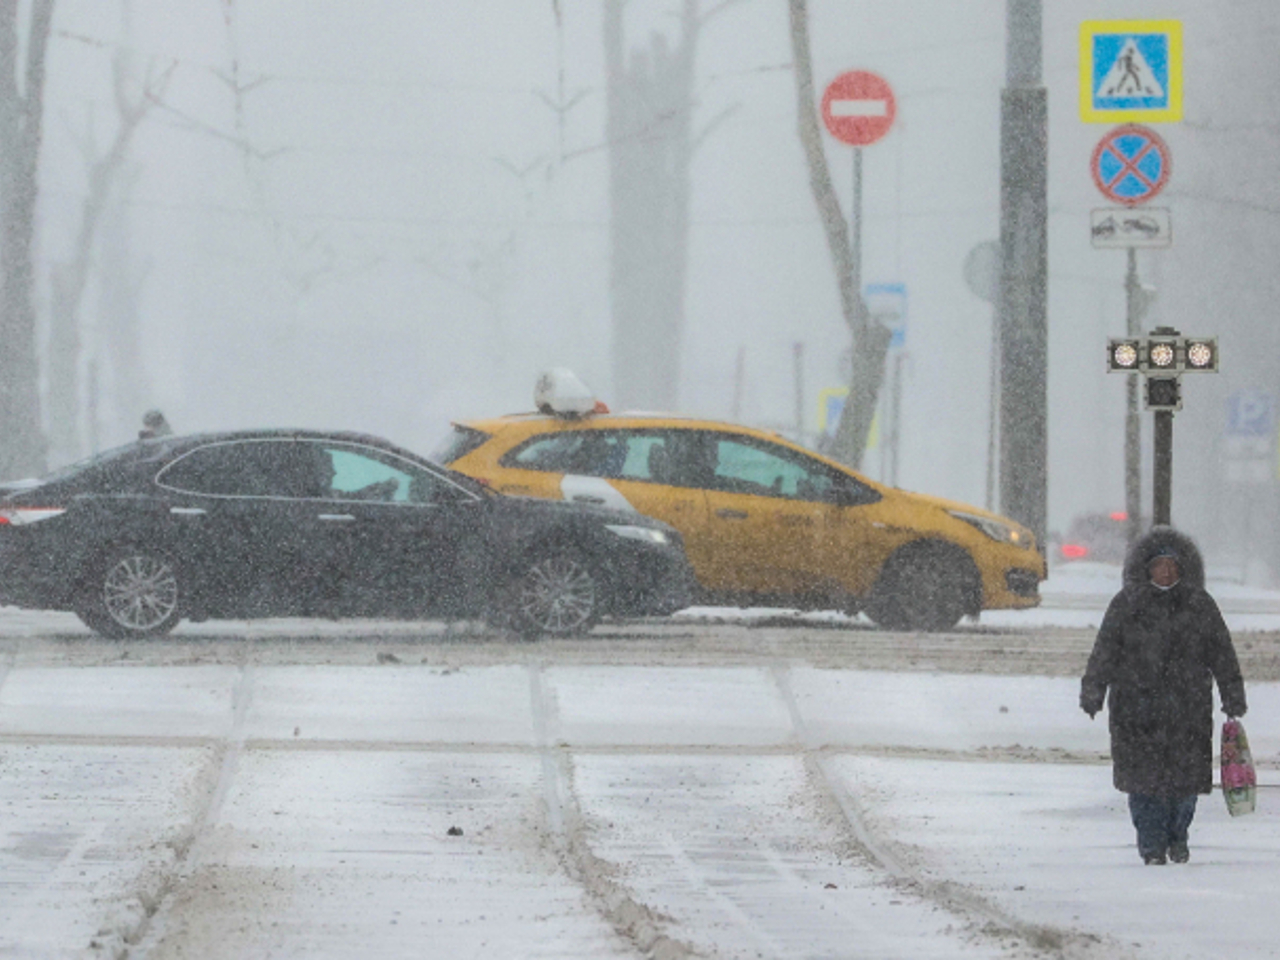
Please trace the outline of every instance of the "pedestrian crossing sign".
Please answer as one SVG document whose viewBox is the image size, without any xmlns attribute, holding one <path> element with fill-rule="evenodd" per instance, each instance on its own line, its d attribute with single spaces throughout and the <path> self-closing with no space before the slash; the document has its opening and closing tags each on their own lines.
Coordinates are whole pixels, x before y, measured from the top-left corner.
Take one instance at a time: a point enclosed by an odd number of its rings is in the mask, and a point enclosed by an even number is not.
<svg viewBox="0 0 1280 960">
<path fill-rule="evenodd" d="M 1180 22 L 1170 20 L 1085 21 L 1081 26 L 1080 102 L 1082 119 L 1086 122 L 1179 122 L 1182 118 L 1182 34 Z"/>
</svg>

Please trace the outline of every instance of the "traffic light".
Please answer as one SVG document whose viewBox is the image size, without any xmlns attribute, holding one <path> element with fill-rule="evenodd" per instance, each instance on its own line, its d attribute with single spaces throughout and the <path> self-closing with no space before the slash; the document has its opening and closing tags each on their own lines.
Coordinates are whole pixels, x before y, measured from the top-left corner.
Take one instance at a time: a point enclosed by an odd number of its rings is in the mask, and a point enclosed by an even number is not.
<svg viewBox="0 0 1280 960">
<path fill-rule="evenodd" d="M 1187 338 L 1185 342 L 1185 350 L 1184 354 L 1185 362 L 1183 372 L 1218 372 L 1218 347 L 1216 338 Z"/>
<path fill-rule="evenodd" d="M 1182 409 L 1181 387 L 1179 377 L 1175 376 L 1147 376 L 1145 387 L 1145 405 L 1146 409 L 1157 411 L 1176 411 Z"/>
<path fill-rule="evenodd" d="M 1217 374 L 1217 337 L 1181 337 L 1177 334 L 1165 334 L 1148 337 L 1113 337 L 1107 341 L 1107 372 L 1114 374 Z"/>
<path fill-rule="evenodd" d="M 1136 372 L 1141 354 L 1142 342 L 1138 339 L 1110 339 L 1108 343 L 1108 364 L 1109 372 Z"/>
<path fill-rule="evenodd" d="M 1112 338 L 1108 340 L 1107 353 L 1108 372 L 1139 373 L 1151 375 L 1176 374 L 1195 372 L 1217 372 L 1219 359 L 1217 337 L 1185 337 L 1175 334 L 1133 338 Z"/>
</svg>

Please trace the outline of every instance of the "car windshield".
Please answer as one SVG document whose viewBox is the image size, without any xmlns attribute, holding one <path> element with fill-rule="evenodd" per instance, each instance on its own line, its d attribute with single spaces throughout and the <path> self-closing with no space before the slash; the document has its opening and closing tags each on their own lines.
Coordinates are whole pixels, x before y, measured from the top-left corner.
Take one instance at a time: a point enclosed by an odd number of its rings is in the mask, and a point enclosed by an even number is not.
<svg viewBox="0 0 1280 960">
<path fill-rule="evenodd" d="M 482 431 L 456 424 L 427 456 L 428 459 L 441 465 L 447 466 L 484 444 L 490 436 Z"/>
</svg>

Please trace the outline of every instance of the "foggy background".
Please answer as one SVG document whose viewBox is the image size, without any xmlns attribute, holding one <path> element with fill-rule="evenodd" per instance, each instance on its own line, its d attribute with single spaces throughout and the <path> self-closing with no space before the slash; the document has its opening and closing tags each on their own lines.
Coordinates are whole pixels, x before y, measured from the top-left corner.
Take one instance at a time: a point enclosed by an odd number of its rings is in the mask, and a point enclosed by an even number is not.
<svg viewBox="0 0 1280 960">
<path fill-rule="evenodd" d="M 93 412 L 76 442 L 79 454 L 131 440 L 146 407 L 160 406 L 179 432 L 253 425 L 366 429 L 425 453 L 454 420 L 530 409 L 534 376 L 547 366 L 569 366 L 611 402 L 608 163 L 602 2 L 582 0 L 553 0 L 385 0 L 361 4 L 283 0 L 59 0 L 49 52 L 37 260 L 44 304 L 55 266 L 72 256 L 92 158 L 114 135 L 111 60 L 124 50 L 135 78 L 173 68 L 162 96 L 138 128 L 100 233 L 80 314 L 84 408 Z M 1124 378 L 1104 374 L 1105 338 L 1124 333 L 1124 251 L 1090 248 L 1089 210 L 1107 205 L 1088 175 L 1090 152 L 1110 125 L 1081 123 L 1078 108 L 1079 23 L 1086 19 L 1181 19 L 1185 44 L 1185 121 L 1157 126 L 1175 158 L 1171 183 L 1154 205 L 1172 208 L 1174 248 L 1139 253 L 1140 278 L 1159 292 L 1143 329 L 1162 323 L 1221 339 L 1222 374 L 1184 379 L 1185 408 L 1175 419 L 1173 521 L 1200 539 L 1211 563 L 1232 564 L 1259 583 L 1278 568 L 1274 436 L 1265 480 L 1231 482 L 1225 433 L 1230 395 L 1280 387 L 1274 256 L 1280 234 L 1280 120 L 1276 106 L 1280 5 L 1270 0 L 1053 0 L 1044 9 L 1044 74 L 1049 93 L 1049 530 L 1062 530 L 1080 512 L 1123 510 Z M 811 32 L 817 90 L 846 69 L 873 69 L 894 85 L 898 114 L 892 132 L 865 152 L 864 282 L 905 284 L 909 293 L 898 484 L 981 505 L 985 501 L 991 307 L 968 290 L 961 268 L 972 246 L 999 236 L 999 94 L 1004 82 L 1004 0 L 810 0 Z M 793 345 L 803 344 L 803 431 L 815 439 L 820 390 L 844 385 L 840 356 L 850 343 L 798 136 L 786 2 L 739 0 L 711 19 L 697 37 L 695 132 L 715 122 L 693 154 L 685 339 L 680 359 L 679 412 L 731 418 L 752 424 L 797 432 Z M 629 0 L 624 17 L 628 50 L 678 28 L 677 0 Z M 114 375 L 110 347 L 122 324 L 139 332 L 142 374 Z M 827 138 L 828 163 L 847 211 L 852 151 Z M 1143 413 L 1144 501 L 1150 502 L 1150 415 Z M 871 478 L 885 474 L 875 447 L 863 459 Z"/>
</svg>

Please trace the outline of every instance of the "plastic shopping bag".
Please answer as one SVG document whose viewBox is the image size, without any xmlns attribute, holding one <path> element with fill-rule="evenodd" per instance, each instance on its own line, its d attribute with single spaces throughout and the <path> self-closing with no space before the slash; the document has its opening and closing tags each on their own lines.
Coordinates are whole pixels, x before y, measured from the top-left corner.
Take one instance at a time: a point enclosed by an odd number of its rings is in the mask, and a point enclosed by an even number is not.
<svg viewBox="0 0 1280 960">
<path fill-rule="evenodd" d="M 1232 817 L 1254 812 L 1256 803 L 1256 776 L 1246 734 L 1242 723 L 1237 719 L 1229 719 L 1223 722 L 1221 740 L 1221 783 L 1228 811 Z"/>
</svg>

